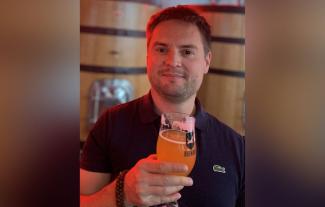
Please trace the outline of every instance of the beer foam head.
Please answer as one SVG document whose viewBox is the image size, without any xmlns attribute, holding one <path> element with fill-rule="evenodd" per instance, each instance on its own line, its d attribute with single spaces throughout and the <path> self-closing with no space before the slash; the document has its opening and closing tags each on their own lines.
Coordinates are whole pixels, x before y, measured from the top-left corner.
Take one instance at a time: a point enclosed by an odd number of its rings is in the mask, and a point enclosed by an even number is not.
<svg viewBox="0 0 325 207">
<path fill-rule="evenodd" d="M 172 126 L 173 129 L 177 129 L 183 131 L 191 132 L 194 131 L 195 121 L 196 120 L 192 117 L 185 117 L 183 121 L 176 121 L 178 120 L 173 121 Z"/>
<path fill-rule="evenodd" d="M 177 144 L 186 144 L 186 132 L 178 130 L 172 129 L 168 129 L 160 131 L 159 136 L 163 139 L 170 142 Z"/>
<path fill-rule="evenodd" d="M 163 113 L 161 117 L 161 123 L 163 127 L 163 129 L 173 129 L 190 132 L 194 131 L 195 125 L 195 118 L 189 115 L 181 113 Z"/>
</svg>

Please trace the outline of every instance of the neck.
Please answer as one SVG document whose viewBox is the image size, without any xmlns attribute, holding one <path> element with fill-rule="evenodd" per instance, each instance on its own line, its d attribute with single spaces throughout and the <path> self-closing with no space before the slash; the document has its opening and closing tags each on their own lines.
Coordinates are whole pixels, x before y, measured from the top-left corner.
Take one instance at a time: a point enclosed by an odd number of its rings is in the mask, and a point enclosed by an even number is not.
<svg viewBox="0 0 325 207">
<path fill-rule="evenodd" d="M 158 94 L 155 90 L 151 90 L 151 94 L 155 107 L 155 112 L 160 115 L 161 113 L 172 112 L 177 112 L 181 113 L 192 114 L 192 116 L 195 112 L 195 100 L 196 94 L 195 94 L 184 101 L 179 103 L 176 103 L 172 102 Z"/>
</svg>

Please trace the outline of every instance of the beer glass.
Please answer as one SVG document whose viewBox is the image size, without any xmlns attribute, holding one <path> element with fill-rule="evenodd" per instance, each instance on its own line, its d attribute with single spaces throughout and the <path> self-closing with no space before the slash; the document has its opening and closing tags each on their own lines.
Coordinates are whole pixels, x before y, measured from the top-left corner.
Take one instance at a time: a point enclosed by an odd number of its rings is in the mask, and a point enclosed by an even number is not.
<svg viewBox="0 0 325 207">
<path fill-rule="evenodd" d="M 163 161 L 178 163 L 182 163 L 187 165 L 189 170 L 185 173 L 174 173 L 174 175 L 179 175 L 186 176 L 190 173 L 194 166 L 196 158 L 196 153 L 195 130 L 195 118 L 187 114 L 179 113 L 163 113 L 161 116 L 161 122 L 156 151 L 158 160 Z M 178 206 L 176 202 L 165 204 L 165 206 Z"/>
</svg>

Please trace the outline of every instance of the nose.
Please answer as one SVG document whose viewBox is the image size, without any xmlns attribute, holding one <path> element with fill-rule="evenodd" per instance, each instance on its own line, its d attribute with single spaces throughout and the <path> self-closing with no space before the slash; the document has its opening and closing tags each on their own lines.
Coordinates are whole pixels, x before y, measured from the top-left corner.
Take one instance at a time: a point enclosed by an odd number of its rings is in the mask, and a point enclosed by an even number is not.
<svg viewBox="0 0 325 207">
<path fill-rule="evenodd" d="M 181 65 L 181 58 L 180 56 L 175 49 L 170 49 L 168 52 L 168 53 L 166 57 L 165 63 L 169 66 L 176 67 L 180 67 Z"/>
</svg>

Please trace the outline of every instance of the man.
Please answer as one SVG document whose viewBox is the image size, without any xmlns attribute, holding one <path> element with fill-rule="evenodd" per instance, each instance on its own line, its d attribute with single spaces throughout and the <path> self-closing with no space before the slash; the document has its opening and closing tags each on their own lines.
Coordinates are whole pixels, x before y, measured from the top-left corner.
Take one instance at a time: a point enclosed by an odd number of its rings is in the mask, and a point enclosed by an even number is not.
<svg viewBox="0 0 325 207">
<path fill-rule="evenodd" d="M 180 6 L 166 9 L 151 17 L 147 27 L 147 72 L 151 85 L 150 91 L 147 95 L 125 104 L 110 108 L 98 121 L 90 133 L 85 145 L 81 161 L 80 180 L 80 195 L 81 206 L 152 206 L 178 200 L 178 206 L 192 206 L 196 207 L 213 206 L 227 207 L 234 206 L 243 206 L 244 196 L 244 152 L 243 139 L 234 131 L 204 111 L 196 97 L 204 76 L 208 71 L 211 59 L 210 42 L 210 29 L 205 19 L 186 7 Z M 170 173 L 184 172 L 188 170 L 186 165 L 174 163 L 160 162 L 156 157 L 155 153 L 160 121 L 160 114 L 165 112 L 180 112 L 194 115 L 196 119 L 197 159 L 195 166 L 188 177 L 170 175 Z"/>
</svg>

